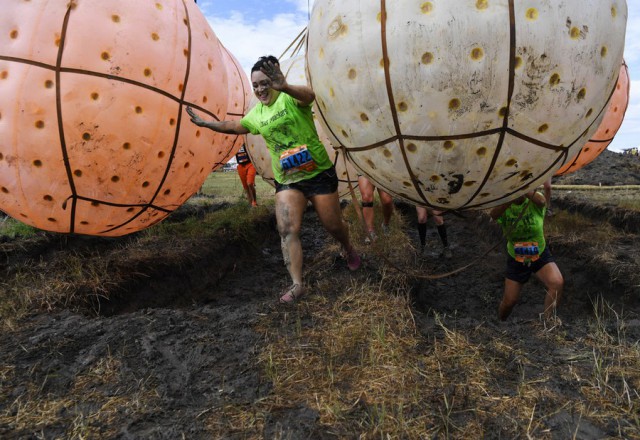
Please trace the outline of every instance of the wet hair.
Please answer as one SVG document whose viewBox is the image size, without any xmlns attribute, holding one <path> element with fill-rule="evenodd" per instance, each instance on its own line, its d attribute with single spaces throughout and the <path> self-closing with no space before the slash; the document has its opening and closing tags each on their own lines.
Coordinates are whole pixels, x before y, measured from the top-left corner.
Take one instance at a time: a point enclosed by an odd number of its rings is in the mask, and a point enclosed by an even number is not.
<svg viewBox="0 0 640 440">
<path fill-rule="evenodd" d="M 259 58 L 259 59 L 254 65 L 251 70 L 251 73 L 258 71 L 268 62 L 270 62 L 274 64 L 279 64 L 278 60 L 275 56 L 271 55 L 267 55 L 269 56 L 263 56 Z"/>
</svg>

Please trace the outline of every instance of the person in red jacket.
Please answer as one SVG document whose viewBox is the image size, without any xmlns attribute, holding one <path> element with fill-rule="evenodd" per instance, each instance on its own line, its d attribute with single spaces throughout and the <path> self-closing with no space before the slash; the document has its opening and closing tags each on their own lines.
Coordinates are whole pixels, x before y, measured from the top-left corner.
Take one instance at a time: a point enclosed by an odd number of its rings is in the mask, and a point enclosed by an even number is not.
<svg viewBox="0 0 640 440">
<path fill-rule="evenodd" d="M 249 204 L 253 207 L 257 206 L 255 183 L 256 170 L 247 152 L 244 143 L 236 155 L 237 165 L 238 163 L 237 170 L 244 189 L 246 193 Z"/>
</svg>

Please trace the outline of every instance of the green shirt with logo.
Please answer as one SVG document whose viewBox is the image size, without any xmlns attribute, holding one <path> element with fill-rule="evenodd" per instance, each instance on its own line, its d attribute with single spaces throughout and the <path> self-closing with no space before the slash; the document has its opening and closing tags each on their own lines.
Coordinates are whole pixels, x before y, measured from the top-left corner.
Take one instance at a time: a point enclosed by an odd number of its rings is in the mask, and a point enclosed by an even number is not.
<svg viewBox="0 0 640 440">
<path fill-rule="evenodd" d="M 546 247 L 546 243 L 544 235 L 544 219 L 546 211 L 546 206 L 538 206 L 527 198 L 522 204 L 511 204 L 507 209 L 497 220 L 505 234 L 509 233 L 507 237 L 507 249 L 510 256 L 515 258 L 514 243 L 519 242 L 538 242 L 539 254 L 542 254 Z M 525 211 L 515 226 L 513 226 L 523 210 Z"/>
<path fill-rule="evenodd" d="M 314 122 L 311 106 L 299 106 L 294 98 L 282 91 L 274 102 L 269 107 L 259 102 L 240 121 L 242 125 L 254 135 L 261 135 L 264 139 L 270 153 L 274 177 L 276 181 L 282 184 L 289 184 L 313 178 L 323 171 L 329 169 L 333 165 L 324 146 L 319 139 Z M 280 162 L 281 155 L 288 150 L 305 144 L 317 167 L 311 171 L 302 170 L 288 174 L 284 172 Z"/>
</svg>

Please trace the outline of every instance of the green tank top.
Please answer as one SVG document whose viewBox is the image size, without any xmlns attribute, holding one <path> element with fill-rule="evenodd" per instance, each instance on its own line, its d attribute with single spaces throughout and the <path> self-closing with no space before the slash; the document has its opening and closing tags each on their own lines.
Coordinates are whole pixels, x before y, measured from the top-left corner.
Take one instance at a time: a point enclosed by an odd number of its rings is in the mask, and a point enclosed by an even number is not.
<svg viewBox="0 0 640 440">
<path fill-rule="evenodd" d="M 510 229 L 511 231 L 507 237 L 507 249 L 510 256 L 515 258 L 514 243 L 519 242 L 538 242 L 539 254 L 545 251 L 546 243 L 544 235 L 544 219 L 546 211 L 546 206 L 540 207 L 528 199 L 521 204 L 513 204 L 497 219 L 497 223 L 501 226 L 505 235 Z M 523 210 L 526 210 L 516 225 L 512 226 L 518 218 Z"/>
<path fill-rule="evenodd" d="M 311 105 L 302 107 L 298 105 L 295 99 L 282 91 L 274 102 L 269 107 L 259 103 L 250 110 L 240 121 L 242 125 L 254 135 L 260 135 L 264 138 L 271 157 L 273 174 L 276 181 L 282 184 L 289 184 L 313 178 L 323 171 L 329 169 L 333 165 L 324 146 L 319 139 L 313 119 Z M 280 164 L 281 154 L 305 144 L 317 168 L 310 171 L 301 170 L 287 173 Z"/>
</svg>

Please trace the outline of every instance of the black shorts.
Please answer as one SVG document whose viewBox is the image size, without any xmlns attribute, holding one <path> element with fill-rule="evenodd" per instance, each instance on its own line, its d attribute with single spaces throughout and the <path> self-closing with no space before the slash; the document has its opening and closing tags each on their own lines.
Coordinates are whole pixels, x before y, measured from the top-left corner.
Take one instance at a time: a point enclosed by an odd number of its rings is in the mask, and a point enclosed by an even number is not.
<svg viewBox="0 0 640 440">
<path fill-rule="evenodd" d="M 276 193 L 287 190 L 295 190 L 299 191 L 308 199 L 317 195 L 322 195 L 331 194 L 337 191 L 338 187 L 338 180 L 336 171 L 334 165 L 330 168 L 323 171 L 313 178 L 289 184 L 282 184 L 276 181 L 275 180 Z"/>
<path fill-rule="evenodd" d="M 529 279 L 532 273 L 535 273 L 547 264 L 555 261 L 555 259 L 549 250 L 548 245 L 541 255 L 539 259 L 529 265 L 530 264 L 522 263 L 517 261 L 509 255 L 507 261 L 506 278 L 522 284 L 526 283 Z"/>
</svg>

